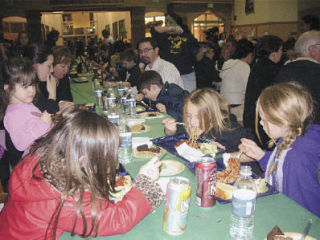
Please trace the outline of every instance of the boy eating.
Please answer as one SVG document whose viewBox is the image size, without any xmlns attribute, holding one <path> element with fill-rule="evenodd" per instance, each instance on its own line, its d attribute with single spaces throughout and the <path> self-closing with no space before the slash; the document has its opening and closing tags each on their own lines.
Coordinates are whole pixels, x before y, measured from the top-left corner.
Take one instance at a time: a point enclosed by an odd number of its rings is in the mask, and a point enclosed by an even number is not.
<svg viewBox="0 0 320 240">
<path fill-rule="evenodd" d="M 182 121 L 183 110 L 184 98 L 189 94 L 188 91 L 184 90 L 176 84 L 172 83 L 170 85 L 167 81 L 164 85 L 160 75 L 156 71 L 147 71 L 143 73 L 140 77 L 140 90 L 144 95 L 147 99 L 151 100 L 152 107 L 154 107 L 160 111 L 166 113 L 170 115 L 178 121 Z"/>
</svg>

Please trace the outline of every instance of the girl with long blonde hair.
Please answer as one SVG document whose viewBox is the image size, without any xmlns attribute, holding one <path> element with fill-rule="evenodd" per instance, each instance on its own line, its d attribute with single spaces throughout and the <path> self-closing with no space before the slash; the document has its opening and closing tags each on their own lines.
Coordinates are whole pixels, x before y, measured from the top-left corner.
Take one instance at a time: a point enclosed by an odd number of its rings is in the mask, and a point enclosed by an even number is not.
<svg viewBox="0 0 320 240">
<path fill-rule="evenodd" d="M 254 159 L 258 160 L 259 164 L 264 172 L 267 182 L 292 199 L 315 214 L 320 216 L 320 186 L 317 180 L 317 171 L 320 161 L 320 125 L 311 124 L 313 117 L 313 104 L 311 95 L 304 87 L 294 82 L 273 85 L 265 89 L 258 98 L 256 109 L 256 115 L 261 117 L 260 123 L 271 140 L 271 144 L 275 144 L 274 151 L 264 151 L 252 141 L 247 139 L 242 139 L 240 149 L 248 156 Z"/>
<path fill-rule="evenodd" d="M 244 137 L 251 138 L 251 133 L 245 129 L 236 121 L 236 117 L 234 115 L 230 115 L 228 103 L 218 92 L 211 88 L 204 88 L 202 89 L 198 89 L 190 93 L 190 95 L 185 98 L 183 113 L 183 126 L 172 119 L 166 119 L 162 122 L 165 124 L 165 131 L 167 135 L 171 135 L 183 133 L 191 134 L 196 129 L 196 135 L 212 140 L 216 144 L 228 152 L 234 152 L 238 151 L 238 146 L 240 143 L 240 139 Z"/>
<path fill-rule="evenodd" d="M 119 139 L 117 127 L 104 118 L 94 113 L 83 111 L 76 111 L 66 115 L 62 120 L 58 122 L 46 136 L 37 140 L 33 146 L 30 153 L 15 169 L 10 179 L 9 198 L 0 215 L 0 235 L 4 239 L 58 239 L 61 234 L 66 231 L 86 237 L 91 236 L 104 236 L 124 233 L 128 231 L 141 220 L 153 209 L 159 206 L 164 197 L 160 187 L 154 182 L 159 176 L 159 159 L 153 159 L 143 166 L 140 170 L 131 189 L 129 185 L 124 186 L 127 190 L 124 197 L 116 203 L 112 201 L 118 193 L 116 189 L 116 179 L 118 162 L 117 157 Z"/>
</svg>

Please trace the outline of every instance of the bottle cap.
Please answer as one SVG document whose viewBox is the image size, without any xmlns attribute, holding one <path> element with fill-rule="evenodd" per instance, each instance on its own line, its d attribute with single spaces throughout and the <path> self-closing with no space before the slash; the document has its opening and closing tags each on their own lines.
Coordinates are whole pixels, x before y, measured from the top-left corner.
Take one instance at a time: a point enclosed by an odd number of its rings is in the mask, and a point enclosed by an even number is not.
<svg viewBox="0 0 320 240">
<path fill-rule="evenodd" d="M 250 166 L 241 166 L 240 173 L 242 175 L 247 176 L 251 176 L 252 174 L 252 170 Z"/>
</svg>

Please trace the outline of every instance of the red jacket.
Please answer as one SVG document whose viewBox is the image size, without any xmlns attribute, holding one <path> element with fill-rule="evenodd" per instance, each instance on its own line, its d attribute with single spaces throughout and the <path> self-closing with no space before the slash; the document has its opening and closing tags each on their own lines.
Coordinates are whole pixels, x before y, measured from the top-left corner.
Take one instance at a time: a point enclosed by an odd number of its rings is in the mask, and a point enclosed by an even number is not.
<svg viewBox="0 0 320 240">
<path fill-rule="evenodd" d="M 21 163 L 17 165 L 11 177 L 9 188 L 10 195 L 8 200 L 0 214 L 0 239 L 10 240 L 13 239 L 44 239 L 45 234 L 49 221 L 57 206 L 61 197 L 61 193 L 54 188 L 48 183 L 43 181 L 39 181 L 32 178 L 32 170 L 38 159 L 32 156 L 27 156 Z M 122 201 L 115 204 L 108 201 L 102 201 L 102 214 L 98 232 L 98 236 L 105 236 L 126 233 L 148 214 L 152 209 L 146 197 L 137 188 L 132 188 L 125 196 Z M 58 238 L 64 231 L 71 232 L 74 222 L 76 214 L 76 209 L 73 198 L 68 197 L 64 204 L 60 215 L 56 234 Z M 91 225 L 90 193 L 86 193 L 83 201 L 84 209 L 84 213 L 86 217 L 88 226 L 87 229 L 90 229 Z M 82 219 L 79 215 L 75 231 L 76 234 L 81 234 L 83 229 Z M 41 175 L 39 167 L 35 173 Z"/>
</svg>

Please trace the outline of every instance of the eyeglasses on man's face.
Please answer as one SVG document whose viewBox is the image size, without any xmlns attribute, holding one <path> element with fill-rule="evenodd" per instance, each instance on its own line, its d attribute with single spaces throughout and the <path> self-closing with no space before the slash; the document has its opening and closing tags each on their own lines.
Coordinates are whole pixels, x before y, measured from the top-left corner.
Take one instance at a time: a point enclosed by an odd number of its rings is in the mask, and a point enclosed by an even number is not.
<svg viewBox="0 0 320 240">
<path fill-rule="evenodd" d="M 139 54 L 146 53 L 147 53 L 155 48 L 145 48 L 143 49 L 139 49 Z"/>
</svg>

